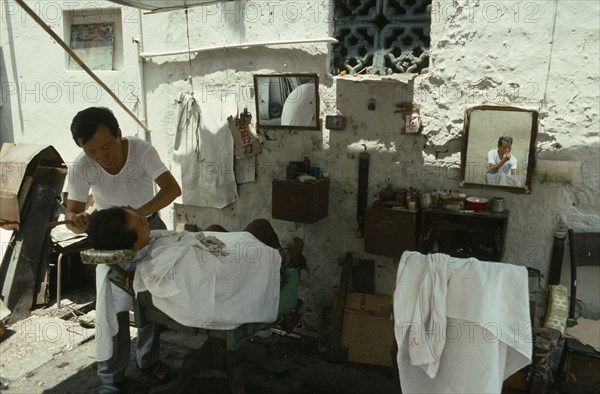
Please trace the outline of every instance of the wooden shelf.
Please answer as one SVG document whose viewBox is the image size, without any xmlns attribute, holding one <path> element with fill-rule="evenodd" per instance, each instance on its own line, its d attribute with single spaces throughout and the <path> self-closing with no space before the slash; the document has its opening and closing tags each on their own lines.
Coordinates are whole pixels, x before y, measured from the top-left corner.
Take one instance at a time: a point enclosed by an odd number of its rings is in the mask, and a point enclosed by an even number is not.
<svg viewBox="0 0 600 394">
<path fill-rule="evenodd" d="M 420 253 L 444 253 L 458 258 L 472 257 L 487 261 L 500 261 L 504 253 L 505 238 L 508 221 L 509 212 L 495 213 L 489 211 L 461 212 L 453 212 L 440 209 L 429 208 L 420 210 L 420 228 L 418 246 Z"/>
</svg>

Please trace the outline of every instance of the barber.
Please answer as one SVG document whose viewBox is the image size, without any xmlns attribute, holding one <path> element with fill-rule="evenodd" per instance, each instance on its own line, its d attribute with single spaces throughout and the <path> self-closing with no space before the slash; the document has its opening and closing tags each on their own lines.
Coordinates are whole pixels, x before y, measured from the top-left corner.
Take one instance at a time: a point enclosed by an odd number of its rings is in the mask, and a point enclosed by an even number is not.
<svg viewBox="0 0 600 394">
<path fill-rule="evenodd" d="M 72 121 L 71 132 L 75 143 L 84 150 L 77 158 L 70 169 L 65 219 L 72 221 L 67 227 L 76 234 L 86 232 L 90 211 L 86 209 L 86 202 L 90 191 L 94 199 L 95 209 L 100 210 L 115 206 L 130 206 L 140 215 L 147 218 L 151 229 L 167 229 L 165 224 L 158 215 L 158 211 L 172 203 L 181 193 L 180 186 L 160 158 L 155 148 L 150 144 L 138 138 L 128 137 L 124 138 L 116 118 L 110 109 L 101 107 L 91 107 L 77 113 Z M 112 356 L 105 360 L 98 360 L 97 374 L 101 382 L 99 393 L 118 393 L 129 361 L 130 338 L 128 312 L 122 310 L 124 305 L 130 302 L 130 296 L 112 284 L 111 289 L 116 310 L 119 329 L 113 340 Z M 159 344 L 160 328 L 153 323 L 138 329 L 136 366 L 161 381 L 169 376 L 169 368 L 159 360 Z M 158 193 L 154 194 L 154 183 L 159 187 Z"/>
</svg>

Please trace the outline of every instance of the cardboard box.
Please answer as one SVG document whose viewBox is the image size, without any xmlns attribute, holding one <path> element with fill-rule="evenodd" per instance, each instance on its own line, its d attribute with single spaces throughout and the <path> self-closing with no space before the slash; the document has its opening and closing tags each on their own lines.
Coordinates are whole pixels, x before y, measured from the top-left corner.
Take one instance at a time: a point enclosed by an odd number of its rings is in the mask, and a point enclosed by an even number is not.
<svg viewBox="0 0 600 394">
<path fill-rule="evenodd" d="M 348 349 L 348 361 L 360 363 L 384 366 L 392 366 L 392 351 L 394 340 L 393 321 L 391 317 L 392 297 L 350 292 L 347 295 L 340 344 Z"/>
<path fill-rule="evenodd" d="M 52 146 L 22 143 L 16 145 L 6 144 L 2 148 L 2 154 L 0 158 L 0 221 L 19 223 L 21 214 L 24 207 L 24 203 L 31 187 L 34 177 L 46 175 L 48 171 L 55 171 L 59 174 L 56 187 L 61 191 L 67 171 L 67 167 L 59 154 Z M 16 224 L 11 228 L 17 228 Z"/>
</svg>

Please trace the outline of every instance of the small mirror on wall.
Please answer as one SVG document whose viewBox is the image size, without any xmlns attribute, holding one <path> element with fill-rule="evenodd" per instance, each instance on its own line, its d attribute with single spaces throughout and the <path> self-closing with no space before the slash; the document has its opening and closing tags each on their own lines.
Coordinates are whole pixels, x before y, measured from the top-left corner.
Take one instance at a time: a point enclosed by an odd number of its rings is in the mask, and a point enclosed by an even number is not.
<svg viewBox="0 0 600 394">
<path fill-rule="evenodd" d="M 537 133 L 538 111 L 513 107 L 482 105 L 470 108 L 465 111 L 464 136 L 461 157 L 460 185 L 465 187 L 494 188 L 520 193 L 530 193 L 534 162 L 535 148 Z"/>
<path fill-rule="evenodd" d="M 318 89 L 319 83 L 317 74 L 264 74 L 262 75 L 254 75 L 254 84 L 256 101 L 257 127 L 319 130 L 319 100 Z"/>
</svg>

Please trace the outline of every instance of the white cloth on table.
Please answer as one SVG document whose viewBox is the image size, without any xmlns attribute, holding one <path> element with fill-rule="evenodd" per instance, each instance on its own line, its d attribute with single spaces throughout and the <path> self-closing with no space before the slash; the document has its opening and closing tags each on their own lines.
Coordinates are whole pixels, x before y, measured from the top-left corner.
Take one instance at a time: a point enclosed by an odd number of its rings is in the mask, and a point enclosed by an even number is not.
<svg viewBox="0 0 600 394">
<path fill-rule="evenodd" d="M 227 329 L 236 327 L 240 324 L 254 322 L 272 322 L 277 318 L 280 283 L 279 277 L 281 258 L 277 250 L 265 245 L 248 232 L 211 232 L 207 231 L 200 233 L 164 231 L 152 231 L 152 237 L 156 237 L 149 248 L 147 256 L 137 266 L 133 286 L 136 293 L 148 290 L 152 295 L 152 301 L 155 306 L 176 321 L 187 326 L 205 328 Z M 200 234 L 206 237 L 215 237 L 225 245 L 221 248 L 206 246 L 199 238 Z"/>
<path fill-rule="evenodd" d="M 395 334 L 399 349 L 397 357 L 402 391 L 406 393 L 500 393 L 504 379 L 531 362 L 532 349 L 529 310 L 528 277 L 526 268 L 509 264 L 485 262 L 474 259 L 460 259 L 441 254 L 423 255 L 417 252 L 404 252 L 398 267 L 394 303 Z"/>
</svg>

